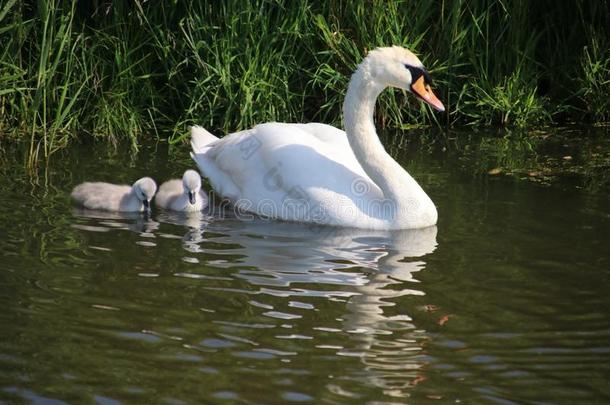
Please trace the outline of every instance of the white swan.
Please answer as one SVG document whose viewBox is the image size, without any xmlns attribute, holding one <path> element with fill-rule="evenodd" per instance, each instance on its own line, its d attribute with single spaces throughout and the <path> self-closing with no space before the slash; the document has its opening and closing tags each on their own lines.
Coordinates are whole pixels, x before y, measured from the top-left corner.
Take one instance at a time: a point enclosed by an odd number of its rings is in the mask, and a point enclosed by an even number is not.
<svg viewBox="0 0 610 405">
<path fill-rule="evenodd" d="M 204 176 L 208 177 L 215 191 L 232 202 L 237 209 L 283 220 L 374 229 L 400 229 L 428 227 L 437 224 L 437 211 L 432 201 L 414 179 L 386 152 L 375 131 L 373 115 L 376 98 L 385 87 L 392 86 L 409 91 L 439 111 L 444 111 L 444 107 L 432 91 L 428 74 L 417 57 L 406 49 L 397 46 L 372 50 L 352 75 L 343 107 L 345 131 L 320 123 L 299 124 L 269 123 L 258 125 L 251 129 L 234 133 L 219 139 L 199 126 L 191 127 L 193 157 Z"/>
<path fill-rule="evenodd" d="M 186 170 L 183 175 L 182 180 L 174 179 L 163 183 L 160 187 L 155 199 L 156 205 L 163 208 L 174 211 L 200 211 L 207 207 L 208 203 L 207 197 L 201 187 L 201 177 L 195 170 Z"/>
<path fill-rule="evenodd" d="M 132 186 L 124 185 L 118 185 L 101 182 L 87 182 L 77 185 L 72 191 L 71 196 L 78 204 L 88 209 L 109 211 L 132 212 L 148 210 L 152 199 L 157 189 L 156 183 L 150 177 L 145 177 L 136 181 Z"/>
</svg>

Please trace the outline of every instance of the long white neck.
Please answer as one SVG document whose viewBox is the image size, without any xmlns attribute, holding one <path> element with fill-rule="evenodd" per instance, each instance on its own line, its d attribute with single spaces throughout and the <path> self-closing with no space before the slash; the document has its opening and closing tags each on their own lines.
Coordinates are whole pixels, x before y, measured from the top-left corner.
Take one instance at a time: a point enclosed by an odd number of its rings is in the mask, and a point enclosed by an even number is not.
<svg viewBox="0 0 610 405">
<path fill-rule="evenodd" d="M 385 199 L 389 200 L 395 208 L 392 220 L 399 222 L 418 222 L 421 218 L 422 222 L 433 222 L 422 226 L 427 226 L 436 223 L 436 209 L 433 203 L 419 185 L 385 150 L 377 135 L 374 123 L 374 110 L 377 97 L 385 87 L 378 84 L 370 79 L 365 60 L 351 78 L 343 108 L 344 122 L 348 140 L 355 155 L 364 170 L 373 181 L 383 192 Z"/>
</svg>

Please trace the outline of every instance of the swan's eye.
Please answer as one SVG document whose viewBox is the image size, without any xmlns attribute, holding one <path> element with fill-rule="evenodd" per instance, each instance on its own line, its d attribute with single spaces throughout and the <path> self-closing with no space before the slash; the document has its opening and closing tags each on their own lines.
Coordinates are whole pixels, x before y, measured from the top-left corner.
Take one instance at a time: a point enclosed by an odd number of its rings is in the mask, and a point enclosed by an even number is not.
<svg viewBox="0 0 610 405">
<path fill-rule="evenodd" d="M 412 82 L 416 82 L 423 74 L 423 70 L 421 68 L 408 65 L 405 65 L 406 68 L 410 71 L 412 79 Z"/>
<path fill-rule="evenodd" d="M 405 64 L 405 66 L 411 73 L 412 78 L 412 82 L 415 83 L 419 78 L 423 76 L 424 78 L 424 82 L 427 86 L 431 84 L 431 79 L 427 71 L 421 67 L 417 67 Z"/>
</svg>

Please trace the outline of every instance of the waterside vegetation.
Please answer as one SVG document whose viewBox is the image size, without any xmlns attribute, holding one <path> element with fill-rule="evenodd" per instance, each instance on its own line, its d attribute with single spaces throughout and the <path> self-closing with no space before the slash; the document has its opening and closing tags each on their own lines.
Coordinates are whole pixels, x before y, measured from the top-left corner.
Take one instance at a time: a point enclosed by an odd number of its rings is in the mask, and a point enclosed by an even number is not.
<svg viewBox="0 0 610 405">
<path fill-rule="evenodd" d="M 77 138 L 95 137 L 115 143 L 126 139 L 136 149 L 143 138 L 156 137 L 174 143 L 183 140 L 187 125 L 199 123 L 221 134 L 265 121 L 320 121 L 340 125 L 340 110 L 349 75 L 369 49 L 398 43 L 418 53 L 434 78 L 436 91 L 449 109 L 445 115 L 437 115 L 411 98 L 385 92 L 378 102 L 377 119 L 380 126 L 429 125 L 535 127 L 557 122 L 607 123 L 610 117 L 610 52 L 608 47 L 610 4 L 607 0 L 589 1 L 463 0 L 431 2 L 358 0 L 316 2 L 260 1 L 188 2 L 39 0 L 35 1 L 3 0 L 0 6 L 0 141 L 27 140 L 30 166 Z"/>
</svg>

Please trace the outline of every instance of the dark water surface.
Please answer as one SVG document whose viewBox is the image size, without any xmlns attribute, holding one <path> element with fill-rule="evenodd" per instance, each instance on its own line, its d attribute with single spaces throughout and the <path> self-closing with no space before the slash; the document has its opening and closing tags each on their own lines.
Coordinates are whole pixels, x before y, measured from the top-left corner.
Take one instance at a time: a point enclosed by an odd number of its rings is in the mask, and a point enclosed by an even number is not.
<svg viewBox="0 0 610 405">
<path fill-rule="evenodd" d="M 416 231 L 376 232 L 235 219 L 218 211 L 188 217 L 155 210 L 150 218 L 74 210 L 68 196 L 72 186 L 84 180 L 128 182 L 147 174 L 160 181 L 177 176 L 190 165 L 186 147 L 175 150 L 150 146 L 134 157 L 127 151 L 114 152 L 104 145 L 77 145 L 55 155 L 48 168 L 41 168 L 36 179 L 24 174 L 18 149 L 7 149 L 0 156 L 0 402 L 71 403 L 277 403 L 282 402 L 363 403 L 371 401 L 402 403 L 597 403 L 610 402 L 610 199 L 606 189 L 563 178 L 545 186 L 511 176 L 489 176 L 487 170 L 507 163 L 483 147 L 481 141 L 462 136 L 423 147 L 397 135 L 384 140 L 393 156 L 408 168 L 438 205 L 438 227 Z M 486 167 L 475 167 L 471 157 L 490 159 Z M 566 161 L 579 159 L 578 151 L 573 151 Z M 525 159 L 539 162 L 539 156 L 527 155 Z M 596 150 L 607 154 L 607 143 Z"/>
</svg>

